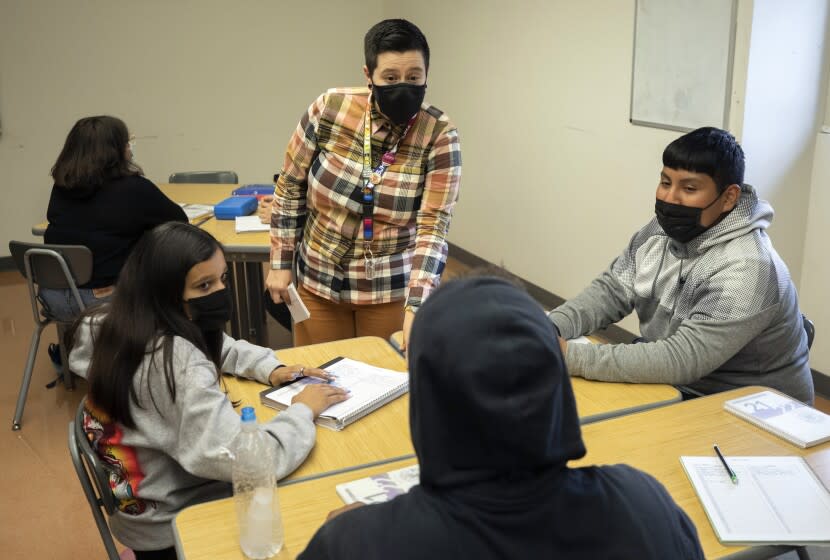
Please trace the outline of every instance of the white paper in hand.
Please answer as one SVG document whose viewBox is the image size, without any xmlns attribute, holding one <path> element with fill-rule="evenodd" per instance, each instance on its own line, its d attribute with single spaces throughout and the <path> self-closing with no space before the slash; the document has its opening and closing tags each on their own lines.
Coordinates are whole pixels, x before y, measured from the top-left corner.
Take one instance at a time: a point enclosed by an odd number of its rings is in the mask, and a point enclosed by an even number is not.
<svg viewBox="0 0 830 560">
<path fill-rule="evenodd" d="M 287 289 L 291 300 L 290 304 L 287 303 L 287 306 L 295 323 L 299 323 L 309 318 L 310 318 L 310 313 L 300 297 L 294 284 L 289 284 Z"/>
</svg>

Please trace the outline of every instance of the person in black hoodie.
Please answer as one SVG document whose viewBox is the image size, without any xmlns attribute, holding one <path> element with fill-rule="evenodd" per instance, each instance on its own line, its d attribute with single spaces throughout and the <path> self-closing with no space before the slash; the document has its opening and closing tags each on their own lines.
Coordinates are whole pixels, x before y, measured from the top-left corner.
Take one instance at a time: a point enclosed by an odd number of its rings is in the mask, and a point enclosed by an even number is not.
<svg viewBox="0 0 830 560">
<path fill-rule="evenodd" d="M 187 217 L 179 205 L 169 199 L 150 181 L 142 176 L 142 170 L 133 160 L 133 143 L 124 122 L 113 116 L 93 116 L 80 119 L 72 128 L 51 172 L 54 182 L 47 212 L 48 226 L 45 233 L 45 243 L 64 245 L 86 245 L 93 253 L 92 279 L 78 288 L 85 306 L 97 304 L 108 300 L 120 271 L 133 246 L 145 232 L 160 224 L 170 221 L 187 222 Z M 70 290 L 40 289 L 39 296 L 47 312 L 54 320 L 67 322 L 72 320 L 81 312 Z"/>
<path fill-rule="evenodd" d="M 390 502 L 351 509 L 329 520 L 317 532 L 298 560 L 360 559 L 519 559 L 542 558 L 595 559 L 703 559 L 694 525 L 655 478 L 626 465 L 568 468 L 567 462 L 585 455 L 573 392 L 553 327 L 539 305 L 527 294 L 504 279 L 481 277 L 449 282 L 430 297 L 415 318 L 408 355 L 411 393 L 410 422 L 413 442 L 420 464 L 420 484 Z"/>
</svg>

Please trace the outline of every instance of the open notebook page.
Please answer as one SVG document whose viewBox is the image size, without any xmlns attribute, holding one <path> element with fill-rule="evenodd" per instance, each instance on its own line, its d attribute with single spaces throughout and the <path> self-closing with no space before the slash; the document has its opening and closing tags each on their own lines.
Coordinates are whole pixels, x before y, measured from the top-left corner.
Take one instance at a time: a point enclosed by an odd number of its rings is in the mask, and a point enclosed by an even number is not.
<svg viewBox="0 0 830 560">
<path fill-rule="evenodd" d="M 343 358 L 325 367 L 326 371 L 336 376 L 332 384 L 350 390 L 349 399 L 334 405 L 325 410 L 321 415 L 339 418 L 343 418 L 368 403 L 408 382 L 407 374 L 373 366 L 347 358 Z M 318 378 L 306 377 L 270 393 L 267 396 L 285 406 L 289 406 L 293 397 L 301 391 L 309 384 L 326 382 Z"/>
</svg>

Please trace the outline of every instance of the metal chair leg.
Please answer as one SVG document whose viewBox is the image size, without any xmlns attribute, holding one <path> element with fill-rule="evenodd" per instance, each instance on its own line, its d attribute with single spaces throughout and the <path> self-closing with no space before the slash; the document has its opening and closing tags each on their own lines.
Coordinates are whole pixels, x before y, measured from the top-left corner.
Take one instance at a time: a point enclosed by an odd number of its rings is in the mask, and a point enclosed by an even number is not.
<svg viewBox="0 0 830 560">
<path fill-rule="evenodd" d="M 21 429 L 21 421 L 30 384 L 34 365 L 42 332 L 45 325 L 38 323 L 32 337 L 26 364 L 23 374 L 21 385 L 16 405 L 12 429 L 16 431 Z"/>
<path fill-rule="evenodd" d="M 73 373 L 69 370 L 68 359 L 68 354 L 65 339 L 67 325 L 62 323 L 56 323 L 59 347 L 61 358 L 61 369 L 65 386 L 68 391 L 74 391 L 75 386 Z"/>
</svg>

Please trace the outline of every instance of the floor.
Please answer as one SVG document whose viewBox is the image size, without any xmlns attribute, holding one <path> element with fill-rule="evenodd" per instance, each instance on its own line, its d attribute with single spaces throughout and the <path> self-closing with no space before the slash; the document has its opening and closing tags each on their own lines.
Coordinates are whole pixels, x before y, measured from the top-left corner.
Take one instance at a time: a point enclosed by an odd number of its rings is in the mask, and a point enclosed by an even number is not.
<svg viewBox="0 0 830 560">
<path fill-rule="evenodd" d="M 0 548 L 3 558 L 21 558 L 40 559 L 65 558 L 102 559 L 106 556 L 86 501 L 72 467 L 67 448 L 67 426 L 86 390 L 84 381 L 79 379 L 76 390 L 70 393 L 61 385 L 51 390 L 44 386 L 55 378 L 55 371 L 45 351 L 47 344 L 56 340 L 54 326 L 47 329 L 41 342 L 24 414 L 22 431 L 11 431 L 11 421 L 33 326 L 26 285 L 17 272 L 0 272 L 0 355 L 6 356 L 5 383 L 0 383 L 0 427 L 0 446 L 6 458 L 2 462 L 4 476 L 0 480 Z M 290 342 L 289 334 L 275 323 L 269 322 L 269 340 L 272 347 L 283 347 Z M 813 560 L 830 560 L 830 549 L 810 549 Z M 463 267 L 456 262 L 449 262 L 446 276 L 456 275 Z M 817 405 L 830 413 L 830 401 L 822 400 Z M 780 557 L 795 560 L 795 554 Z"/>
</svg>

